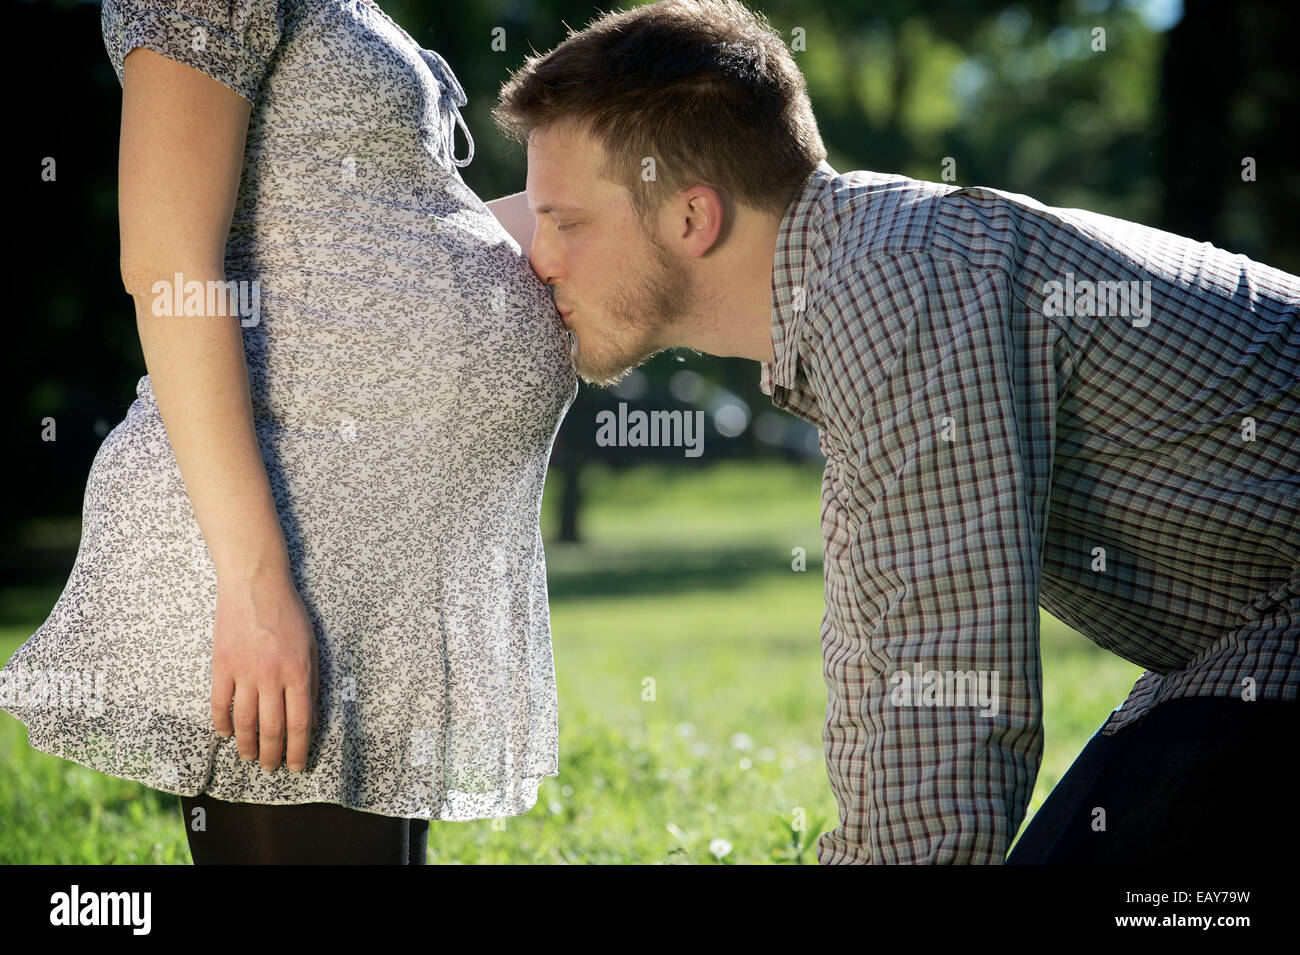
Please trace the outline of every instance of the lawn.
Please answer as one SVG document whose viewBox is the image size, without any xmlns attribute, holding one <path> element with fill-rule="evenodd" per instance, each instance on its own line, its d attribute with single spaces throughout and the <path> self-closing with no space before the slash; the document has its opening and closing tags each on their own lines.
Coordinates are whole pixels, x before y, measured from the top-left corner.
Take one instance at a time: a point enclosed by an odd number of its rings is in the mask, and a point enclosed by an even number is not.
<svg viewBox="0 0 1300 955">
<path fill-rule="evenodd" d="M 822 607 L 819 520 L 820 466 L 736 463 L 702 469 L 643 467 L 617 474 L 594 466 L 584 474 L 583 544 L 567 546 L 548 538 L 547 549 L 560 719 L 560 776 L 544 781 L 536 808 L 521 817 L 430 826 L 429 863 L 815 863 L 815 838 L 836 823 L 836 809 L 822 761 L 821 729 L 826 699 L 818 638 Z M 189 863 L 177 798 L 28 748 L 23 724 L 0 712 L 0 863 Z M 1111 708 L 1124 698 L 1141 669 L 1101 650 L 1044 612 L 1042 616 L 1046 749 L 1028 816 L 1034 812 Z M 60 580 L 48 586 L 0 591 L 0 657 L 6 658 L 39 625 L 63 587 Z M 552 530 L 559 488 L 548 484 L 543 527 Z M 791 570 L 793 547 L 807 552 L 806 571 Z"/>
</svg>

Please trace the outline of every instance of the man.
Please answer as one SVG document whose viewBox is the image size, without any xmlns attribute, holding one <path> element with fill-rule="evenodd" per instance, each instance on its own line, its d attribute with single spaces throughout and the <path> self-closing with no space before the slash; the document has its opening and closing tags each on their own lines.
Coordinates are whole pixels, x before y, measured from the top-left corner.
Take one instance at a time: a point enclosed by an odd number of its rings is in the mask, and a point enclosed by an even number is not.
<svg viewBox="0 0 1300 955">
<path fill-rule="evenodd" d="M 840 823 L 816 845 L 820 863 L 1002 863 L 1023 818 L 1043 753 L 1039 605 L 1146 672 L 1086 748 L 1026 831 L 1009 862 L 1248 860 L 1295 847 L 1286 789 L 1259 771 L 1294 750 L 1300 623 L 1300 279 L 1210 246 L 1089 212 L 1048 208 L 1024 196 L 830 168 L 801 77 L 779 35 L 740 4 L 667 1 L 603 17 L 511 76 L 494 115 L 503 129 L 528 145 L 527 193 L 497 203 L 575 336 L 575 363 L 584 380 L 608 386 L 657 351 L 674 346 L 761 361 L 761 385 L 775 405 L 817 424 L 826 461 L 822 497 L 826 607 L 821 632 L 828 700 L 823 744 Z"/>
</svg>

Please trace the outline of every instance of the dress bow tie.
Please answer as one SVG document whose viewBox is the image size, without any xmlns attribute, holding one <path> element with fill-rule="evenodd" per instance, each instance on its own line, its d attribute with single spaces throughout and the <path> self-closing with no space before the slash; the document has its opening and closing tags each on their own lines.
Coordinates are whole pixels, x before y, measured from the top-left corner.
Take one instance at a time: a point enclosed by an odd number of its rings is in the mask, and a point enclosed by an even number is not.
<svg viewBox="0 0 1300 955">
<path fill-rule="evenodd" d="M 471 162 L 474 152 L 474 141 L 458 109 L 468 104 L 466 94 L 450 67 L 442 56 L 434 50 L 421 48 L 421 54 L 439 85 L 439 106 L 444 118 L 443 135 L 448 155 L 455 166 L 464 167 Z M 454 125 L 459 125 L 469 145 L 468 153 L 464 159 L 457 159 L 454 154 Z"/>
</svg>

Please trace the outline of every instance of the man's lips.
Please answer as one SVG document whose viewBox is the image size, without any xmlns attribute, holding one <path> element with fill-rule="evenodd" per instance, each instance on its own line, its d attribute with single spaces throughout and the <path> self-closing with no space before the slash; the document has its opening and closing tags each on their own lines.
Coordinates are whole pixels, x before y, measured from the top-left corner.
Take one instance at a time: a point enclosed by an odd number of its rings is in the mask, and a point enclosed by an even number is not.
<svg viewBox="0 0 1300 955">
<path fill-rule="evenodd" d="M 566 327 L 568 326 L 568 318 L 572 310 L 563 308 L 557 306 L 557 310 L 561 315 Z"/>
</svg>

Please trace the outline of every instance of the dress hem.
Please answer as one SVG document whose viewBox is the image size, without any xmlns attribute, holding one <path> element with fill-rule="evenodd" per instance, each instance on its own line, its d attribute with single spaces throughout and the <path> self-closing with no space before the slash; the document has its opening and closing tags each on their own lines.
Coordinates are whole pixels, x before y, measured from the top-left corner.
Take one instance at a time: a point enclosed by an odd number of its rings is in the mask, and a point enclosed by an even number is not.
<svg viewBox="0 0 1300 955">
<path fill-rule="evenodd" d="M 228 788 L 199 788 L 191 790 L 144 771 L 133 771 L 108 752 L 105 758 L 96 758 L 84 746 L 79 749 L 60 740 L 34 733 L 24 717 L 5 706 L 0 706 L 0 712 L 5 712 L 24 725 L 27 731 L 27 745 L 38 752 L 74 763 L 102 774 L 129 781 L 172 795 L 190 797 L 202 795 L 228 802 L 240 802 L 264 805 L 303 805 L 313 803 L 327 803 L 359 811 L 392 817 L 420 819 L 428 821 L 463 822 L 519 816 L 530 812 L 538 803 L 538 791 L 543 779 L 559 776 L 558 768 L 539 775 L 517 776 L 515 785 L 510 790 L 499 790 L 492 795 L 495 804 L 505 810 L 500 812 L 477 813 L 449 808 L 453 803 L 471 798 L 481 802 L 486 793 L 466 794 L 454 789 L 447 791 L 437 812 L 426 812 L 414 806 L 410 811 L 397 811 L 345 799 L 336 788 L 320 790 L 308 798 L 262 799 L 245 799 L 232 794 Z M 287 771 L 282 760 L 276 771 Z M 305 779 L 310 770 L 297 775 Z"/>
</svg>

